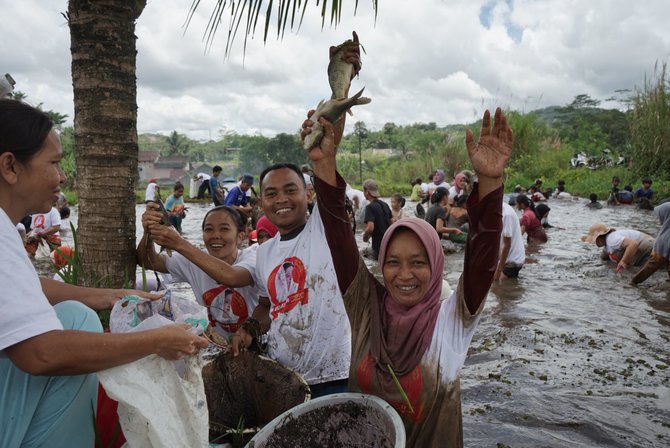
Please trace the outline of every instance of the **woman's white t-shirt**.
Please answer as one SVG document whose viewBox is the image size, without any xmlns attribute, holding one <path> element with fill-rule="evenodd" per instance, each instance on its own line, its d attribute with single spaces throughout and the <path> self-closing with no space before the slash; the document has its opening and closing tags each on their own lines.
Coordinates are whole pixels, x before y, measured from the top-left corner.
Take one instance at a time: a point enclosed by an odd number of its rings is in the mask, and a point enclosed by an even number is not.
<svg viewBox="0 0 670 448">
<path fill-rule="evenodd" d="M 28 257 L 15 225 L 11 222 L 4 210 L 0 209 L 0 259 L 0 277 L 6 279 L 3 286 L 2 297 L 2 312 L 0 312 L 0 356 L 5 356 L 4 349 L 25 340 L 50 331 L 64 329 L 53 307 L 48 301 L 42 290 L 38 275 Z"/>
</svg>

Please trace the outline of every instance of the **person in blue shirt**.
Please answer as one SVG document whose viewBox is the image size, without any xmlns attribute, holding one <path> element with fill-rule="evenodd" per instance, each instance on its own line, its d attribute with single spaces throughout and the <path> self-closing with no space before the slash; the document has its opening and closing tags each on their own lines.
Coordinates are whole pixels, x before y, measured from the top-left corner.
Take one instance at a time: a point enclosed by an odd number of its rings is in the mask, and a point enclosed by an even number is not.
<svg viewBox="0 0 670 448">
<path fill-rule="evenodd" d="M 245 215 L 251 211 L 251 207 L 247 196 L 247 192 L 253 184 L 253 176 L 246 174 L 242 176 L 240 184 L 229 191 L 225 199 L 224 205 L 233 207 Z"/>
<path fill-rule="evenodd" d="M 214 206 L 219 206 L 224 204 L 224 198 L 225 194 L 219 179 L 222 170 L 221 166 L 217 165 L 212 168 L 212 175 L 209 180 L 210 186 L 210 190 Z"/>
<path fill-rule="evenodd" d="M 649 178 L 645 178 L 642 182 L 642 187 L 638 188 L 635 192 L 635 197 L 638 201 L 642 198 L 645 198 L 651 201 L 652 200 L 654 191 L 651 187 L 653 181 Z"/>
</svg>

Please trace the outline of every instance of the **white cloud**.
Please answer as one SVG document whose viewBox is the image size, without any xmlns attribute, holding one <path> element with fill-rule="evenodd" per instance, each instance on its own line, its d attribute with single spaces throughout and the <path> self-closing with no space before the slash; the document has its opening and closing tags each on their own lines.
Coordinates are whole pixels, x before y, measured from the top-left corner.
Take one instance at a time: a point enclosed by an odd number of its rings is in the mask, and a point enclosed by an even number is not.
<svg viewBox="0 0 670 448">
<path fill-rule="evenodd" d="M 665 61 L 670 57 L 670 35 L 665 31 L 670 14 L 665 0 L 634 2 L 622 0 L 501 0 L 495 1 L 424 0 L 416 2 L 389 0 L 381 2 L 376 24 L 369 2 L 359 2 L 357 16 L 353 17 L 353 2 L 345 2 L 340 26 L 334 30 L 327 23 L 323 30 L 314 2 L 310 3 L 300 32 L 287 31 L 283 39 L 276 41 L 272 22 L 267 43 L 262 43 L 262 21 L 242 56 L 243 35 L 238 35 L 230 58 L 224 58 L 226 28 L 223 23 L 209 52 L 202 39 L 213 1 L 203 1 L 187 31 L 183 27 L 191 1 L 175 0 L 151 0 L 137 22 L 138 131 L 167 133 L 173 130 L 198 138 L 218 137 L 221 130 L 270 135 L 280 132 L 296 132 L 307 110 L 329 95 L 326 73 L 328 46 L 343 41 L 356 28 L 364 45 L 363 70 L 351 89 L 365 88 L 373 103 L 354 109 L 355 117 L 347 121 L 349 130 L 357 119 L 376 129 L 388 121 L 403 124 L 434 121 L 440 125 L 471 122 L 487 107 L 499 105 L 527 111 L 546 105 L 570 103 L 575 95 L 585 93 L 601 100 L 612 96 L 615 90 L 639 86 L 658 60 Z M 73 116 L 69 31 L 62 13 L 67 10 L 67 0 L 0 0 L 4 21 L 0 36 L 0 71 L 11 73 L 31 102 Z"/>
</svg>

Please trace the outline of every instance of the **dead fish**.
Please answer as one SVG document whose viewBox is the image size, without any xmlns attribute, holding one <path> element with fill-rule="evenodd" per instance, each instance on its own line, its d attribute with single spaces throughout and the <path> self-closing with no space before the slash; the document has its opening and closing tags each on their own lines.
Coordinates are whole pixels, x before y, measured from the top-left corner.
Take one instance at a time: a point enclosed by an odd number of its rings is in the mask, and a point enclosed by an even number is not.
<svg viewBox="0 0 670 448">
<path fill-rule="evenodd" d="M 363 89 L 350 98 L 331 99 L 327 101 L 321 101 L 316 110 L 309 119 L 314 123 L 311 133 L 306 136 L 303 142 L 303 149 L 309 150 L 320 142 L 323 137 L 323 126 L 317 121 L 322 116 L 332 123 L 336 123 L 351 107 L 358 105 L 367 104 L 371 102 L 371 98 L 362 97 Z"/>
<path fill-rule="evenodd" d="M 344 53 L 350 48 L 359 46 L 359 41 L 355 30 L 353 33 L 353 40 L 350 39 L 339 45 L 330 59 L 327 72 L 332 94 L 332 98 L 345 98 L 350 84 L 354 65 L 343 60 Z"/>
</svg>

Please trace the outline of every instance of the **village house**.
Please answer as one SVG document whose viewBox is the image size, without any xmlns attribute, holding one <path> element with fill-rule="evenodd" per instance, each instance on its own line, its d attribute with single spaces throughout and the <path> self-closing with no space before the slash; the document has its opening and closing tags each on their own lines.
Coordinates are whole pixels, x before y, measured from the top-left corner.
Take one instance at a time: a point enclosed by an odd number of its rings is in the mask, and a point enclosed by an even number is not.
<svg viewBox="0 0 670 448">
<path fill-rule="evenodd" d="M 157 179 L 160 184 L 164 184 L 171 185 L 188 175 L 192 168 L 189 156 L 161 156 L 159 151 L 141 151 L 139 154 L 138 167 L 140 181 L 147 181 L 153 178 Z"/>
</svg>

